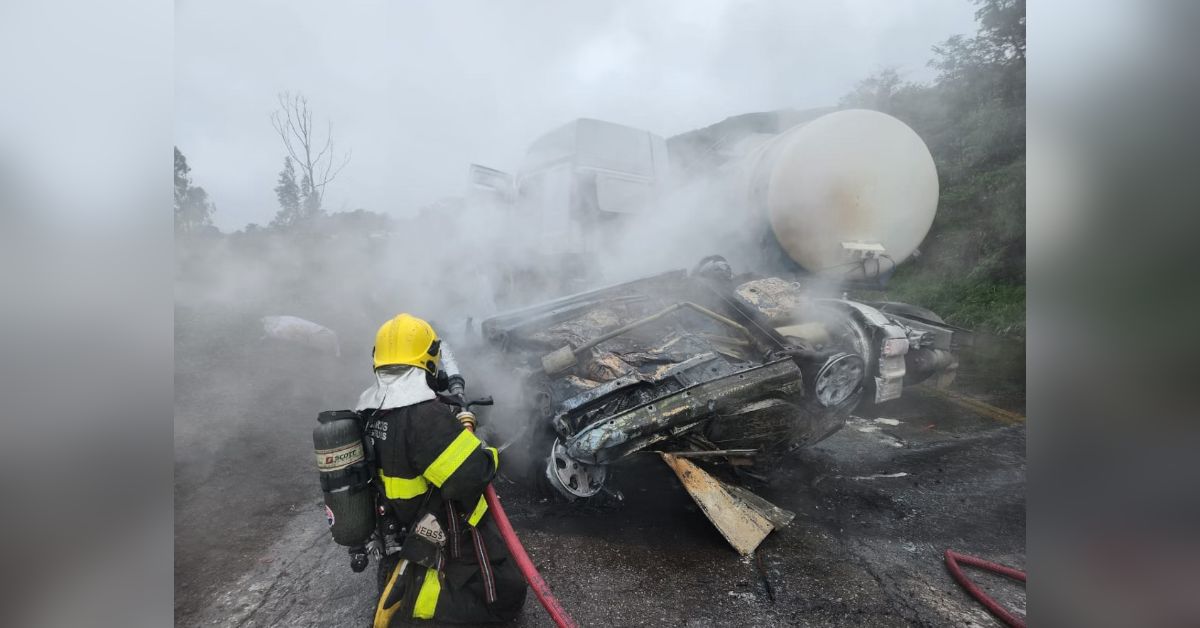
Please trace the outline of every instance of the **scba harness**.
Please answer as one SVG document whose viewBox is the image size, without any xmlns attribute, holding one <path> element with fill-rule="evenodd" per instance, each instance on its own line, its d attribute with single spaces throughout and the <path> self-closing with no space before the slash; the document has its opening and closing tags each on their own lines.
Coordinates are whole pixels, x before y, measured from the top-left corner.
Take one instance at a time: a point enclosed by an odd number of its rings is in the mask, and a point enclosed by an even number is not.
<svg viewBox="0 0 1200 628">
<path fill-rule="evenodd" d="M 488 507 L 482 493 L 498 467 L 498 451 L 484 445 L 471 431 L 463 429 L 442 402 L 430 401 L 374 413 L 367 422 L 375 486 L 390 515 L 407 524 L 399 529 L 399 549 L 393 554 L 398 560 L 383 590 L 376 613 L 376 626 L 385 626 L 411 604 L 411 617 L 418 619 L 442 618 L 448 613 L 462 613 L 464 607 L 478 605 L 466 596 L 459 595 L 453 605 L 444 605 L 440 613 L 438 600 L 453 597 L 456 589 L 476 581 L 483 604 L 468 621 L 494 621 L 490 608 L 500 597 L 488 544 L 479 528 Z M 463 551 L 463 542 L 469 542 L 474 551 L 469 554 Z"/>
</svg>

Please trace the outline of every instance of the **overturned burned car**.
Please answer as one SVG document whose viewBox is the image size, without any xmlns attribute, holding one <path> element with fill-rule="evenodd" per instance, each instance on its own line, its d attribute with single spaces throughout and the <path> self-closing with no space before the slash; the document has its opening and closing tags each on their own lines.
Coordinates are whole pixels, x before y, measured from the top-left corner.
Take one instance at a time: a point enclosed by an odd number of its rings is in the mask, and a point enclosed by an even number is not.
<svg viewBox="0 0 1200 628">
<path fill-rule="evenodd" d="M 841 298 L 817 298 L 798 283 L 775 277 L 735 276 L 723 258 L 712 256 L 690 271 L 677 270 L 570 296 L 488 318 L 480 326 L 485 341 L 519 366 L 532 423 L 516 447 L 530 447 L 550 484 L 567 500 L 590 499 L 603 491 L 612 464 L 637 452 L 651 450 L 729 462 L 750 473 L 768 468 L 783 455 L 826 438 L 843 426 L 849 414 L 864 398 L 878 403 L 899 397 L 904 387 L 933 377 L 937 385 L 948 386 L 958 365 L 953 353 L 958 331 L 924 309 L 897 303 L 867 303 Z"/>
</svg>

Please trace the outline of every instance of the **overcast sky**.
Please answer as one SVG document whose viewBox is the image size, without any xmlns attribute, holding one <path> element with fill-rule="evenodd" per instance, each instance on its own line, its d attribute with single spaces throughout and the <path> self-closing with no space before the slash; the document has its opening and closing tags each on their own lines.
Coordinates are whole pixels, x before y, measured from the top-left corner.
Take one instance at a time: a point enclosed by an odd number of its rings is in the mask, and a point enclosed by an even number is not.
<svg viewBox="0 0 1200 628">
<path fill-rule="evenodd" d="M 326 192 L 327 210 L 360 208 L 403 215 L 444 196 L 463 194 L 468 163 L 475 162 L 512 171 L 529 143 L 541 133 L 578 117 L 593 117 L 644 128 L 668 136 L 746 112 L 833 104 L 860 79 L 885 66 L 895 66 L 910 80 L 930 80 L 931 46 L 954 34 L 975 32 L 974 6 L 965 0 L 924 0 L 725 2 L 686 0 L 660 2 L 262 2 L 183 0 L 175 2 L 175 140 L 192 165 L 194 181 L 206 188 L 219 209 L 213 219 L 223 231 L 269 222 L 277 209 L 273 188 L 285 154 L 269 120 L 278 91 L 305 93 L 319 118 L 331 120 L 338 147 L 353 150 L 352 161 Z"/>
</svg>

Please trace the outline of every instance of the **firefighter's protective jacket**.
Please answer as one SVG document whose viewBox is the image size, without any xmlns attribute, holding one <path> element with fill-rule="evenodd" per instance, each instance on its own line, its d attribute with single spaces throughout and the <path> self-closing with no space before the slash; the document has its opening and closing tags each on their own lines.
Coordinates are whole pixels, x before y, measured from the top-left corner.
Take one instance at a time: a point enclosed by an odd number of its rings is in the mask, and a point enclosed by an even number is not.
<svg viewBox="0 0 1200 628">
<path fill-rule="evenodd" d="M 359 410 L 368 412 L 367 435 L 373 442 L 379 484 L 398 522 L 410 529 L 420 513 L 433 513 L 446 536 L 446 546 L 438 565 L 429 568 L 403 560 L 392 567 L 377 607 L 375 626 L 386 626 L 416 618 L 465 623 L 510 621 L 519 611 L 525 598 L 525 583 L 490 521 L 483 493 L 499 467 L 498 453 L 458 423 L 450 407 L 437 400 L 420 369 L 379 369 L 377 385 L 362 394 Z"/>
</svg>

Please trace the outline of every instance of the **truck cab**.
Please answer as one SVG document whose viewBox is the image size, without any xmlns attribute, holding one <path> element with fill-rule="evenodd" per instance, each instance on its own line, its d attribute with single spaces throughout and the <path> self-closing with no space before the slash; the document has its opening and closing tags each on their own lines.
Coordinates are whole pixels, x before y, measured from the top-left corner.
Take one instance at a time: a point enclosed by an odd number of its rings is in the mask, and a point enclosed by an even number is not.
<svg viewBox="0 0 1200 628">
<path fill-rule="evenodd" d="M 623 216 L 653 212 L 658 201 L 664 196 L 669 162 L 665 139 L 648 131 L 594 119 L 578 119 L 542 135 L 531 144 L 515 176 L 472 163 L 469 176 L 471 201 L 495 204 L 506 219 L 522 224 L 525 237 L 517 246 L 522 254 L 508 263 L 507 275 L 518 274 L 528 281 L 537 269 L 554 268 L 558 277 L 540 276 L 541 282 L 566 282 L 563 287 L 569 291 L 591 279 L 587 258 L 601 252 L 608 233 Z"/>
</svg>

